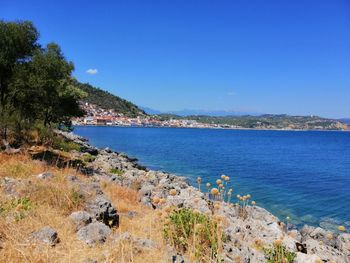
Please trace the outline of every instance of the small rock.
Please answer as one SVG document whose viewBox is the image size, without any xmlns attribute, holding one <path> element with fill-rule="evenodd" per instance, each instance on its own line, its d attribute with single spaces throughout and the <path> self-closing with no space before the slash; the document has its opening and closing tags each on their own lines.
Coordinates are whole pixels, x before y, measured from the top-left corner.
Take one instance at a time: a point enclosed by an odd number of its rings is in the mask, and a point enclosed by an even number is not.
<svg viewBox="0 0 350 263">
<path fill-rule="evenodd" d="M 112 153 L 112 150 L 108 147 L 107 147 L 103 150 L 107 153 Z"/>
<path fill-rule="evenodd" d="M 306 254 L 298 252 L 296 258 L 294 260 L 295 263 L 309 263 L 322 262 L 320 258 L 318 256 L 313 254 L 313 255 Z"/>
<path fill-rule="evenodd" d="M 118 233 L 114 234 L 112 238 L 111 238 L 115 243 L 123 241 L 128 241 L 132 240 L 132 238 L 129 232 L 125 232 L 123 233 Z"/>
<path fill-rule="evenodd" d="M 78 230 L 83 227 L 87 225 L 92 222 L 92 218 L 90 214 L 84 211 L 76 211 L 78 212 L 73 212 L 70 216 L 70 218 L 74 223 L 76 227 L 76 230 Z"/>
<path fill-rule="evenodd" d="M 118 226 L 119 224 L 119 216 L 117 213 L 116 209 L 114 208 L 109 200 L 103 196 L 97 196 L 96 199 L 92 201 L 88 207 L 87 207 L 90 213 L 94 216 L 97 221 L 100 221 L 107 225 L 111 227 L 114 226 Z"/>
<path fill-rule="evenodd" d="M 67 175 L 66 178 L 68 181 L 73 183 L 74 182 L 79 182 L 79 180 L 77 176 L 73 175 Z"/>
<path fill-rule="evenodd" d="M 58 235 L 55 229 L 52 228 L 48 226 L 46 226 L 39 230 L 32 233 L 30 237 L 35 240 L 45 244 L 53 246 L 57 243 L 59 242 Z"/>
<path fill-rule="evenodd" d="M 143 238 L 136 238 L 138 239 L 134 239 L 134 244 L 140 248 L 145 248 L 149 249 L 156 248 L 156 246 L 155 242 L 149 239 Z"/>
<path fill-rule="evenodd" d="M 112 232 L 110 228 L 104 224 L 100 222 L 96 222 L 89 224 L 86 226 L 81 228 L 77 233 L 77 235 L 78 239 L 84 242 L 89 245 L 93 245 L 97 243 L 103 243 L 105 242 L 107 238 L 111 233 Z"/>
<path fill-rule="evenodd" d="M 48 179 L 53 177 L 53 173 L 49 172 L 45 172 L 43 173 L 42 173 L 38 175 L 37 176 L 38 179 Z"/>
<path fill-rule="evenodd" d="M 87 148 L 84 150 L 86 153 L 90 153 L 89 154 L 94 156 L 98 155 L 99 151 L 98 153 L 98 149 L 94 148 Z"/>
<path fill-rule="evenodd" d="M 127 214 L 127 216 L 132 218 L 138 215 L 137 212 L 133 211 L 129 211 Z"/>
<path fill-rule="evenodd" d="M 172 258 L 172 263 L 185 263 L 188 262 L 184 260 L 186 259 L 180 254 L 175 254 L 177 255 L 173 255 Z"/>
</svg>

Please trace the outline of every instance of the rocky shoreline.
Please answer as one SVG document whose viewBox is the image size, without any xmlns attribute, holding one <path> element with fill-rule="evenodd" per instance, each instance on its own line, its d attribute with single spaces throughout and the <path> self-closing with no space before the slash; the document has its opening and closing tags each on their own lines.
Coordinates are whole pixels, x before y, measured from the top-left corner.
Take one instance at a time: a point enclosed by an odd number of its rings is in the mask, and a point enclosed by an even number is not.
<svg viewBox="0 0 350 263">
<path fill-rule="evenodd" d="M 350 262 L 350 233 L 333 233 L 318 227 L 304 226 L 300 231 L 296 229 L 289 230 L 284 223 L 263 208 L 256 206 L 247 206 L 247 218 L 241 218 L 237 207 L 233 207 L 223 202 L 214 207 L 214 202 L 208 199 L 207 195 L 187 183 L 185 178 L 159 171 L 153 171 L 139 165 L 136 159 L 114 152 L 107 148 L 101 150 L 92 146 L 83 138 L 70 133 L 59 132 L 68 139 L 82 145 L 85 152 L 96 156 L 95 160 L 89 165 L 90 175 L 97 181 L 106 180 L 111 183 L 115 183 L 127 187 L 138 187 L 140 202 L 155 209 L 167 206 L 185 207 L 197 210 L 204 213 L 222 216 L 225 221 L 225 229 L 226 241 L 224 245 L 224 262 L 267 262 L 262 250 L 256 248 L 261 244 L 271 244 L 277 240 L 281 241 L 287 249 L 296 253 L 295 262 L 301 263 L 314 262 Z M 124 172 L 122 176 L 115 175 L 110 173 L 111 169 L 117 169 Z M 176 189 L 176 195 L 168 195 L 171 189 Z M 153 202 L 156 196 L 158 202 Z"/>
<path fill-rule="evenodd" d="M 75 238 L 89 246 L 101 245 L 109 243 L 116 244 L 121 241 L 126 241 L 132 243 L 134 247 L 141 249 L 158 249 L 155 240 L 132 236 L 129 232 L 117 233 L 113 230 L 127 217 L 137 216 L 132 211 L 124 214 L 116 209 L 101 185 L 107 185 L 136 190 L 139 203 L 151 210 L 162 212 L 168 207 L 187 208 L 210 216 L 220 221 L 223 235 L 221 262 L 234 263 L 238 262 L 251 263 L 268 262 L 263 248 L 272 246 L 277 243 L 281 244 L 289 251 L 295 253 L 295 258 L 293 262 L 300 263 L 332 262 L 343 263 L 350 263 L 350 234 L 343 232 L 333 233 L 319 227 L 304 226 L 301 230 L 293 229 L 263 208 L 253 205 L 244 206 L 244 217 L 240 206 L 212 200 L 209 195 L 188 184 L 185 178 L 165 172 L 150 170 L 138 164 L 137 159 L 131 158 L 124 154 L 115 152 L 107 148 L 99 149 L 89 144 L 86 139 L 71 133 L 56 131 L 60 136 L 80 146 L 80 151 L 73 150 L 69 154 L 71 159 L 78 160 L 84 160 L 84 165 L 77 167 L 84 175 L 82 179 L 74 175 L 65 175 L 64 179 L 71 188 L 78 189 L 77 196 L 82 196 L 85 201 L 82 209 L 74 210 L 68 218 L 75 228 Z M 31 243 L 39 243 L 51 246 L 55 246 L 60 240 L 66 237 L 48 225 L 31 233 L 27 241 Z M 19 198 L 21 189 L 29 187 L 34 183 L 29 179 L 16 179 L 6 177 L 0 180 L 0 187 L 5 195 L 11 198 Z M 162 251 L 164 262 L 192 262 L 181 254 L 168 244 Z M 45 172 L 36 176 L 35 180 L 51 183 L 55 176 L 52 172 Z M 103 262 L 103 260 L 87 259 L 84 263 Z M 0 252 L 2 247 L 1 230 L 0 232 Z"/>
</svg>

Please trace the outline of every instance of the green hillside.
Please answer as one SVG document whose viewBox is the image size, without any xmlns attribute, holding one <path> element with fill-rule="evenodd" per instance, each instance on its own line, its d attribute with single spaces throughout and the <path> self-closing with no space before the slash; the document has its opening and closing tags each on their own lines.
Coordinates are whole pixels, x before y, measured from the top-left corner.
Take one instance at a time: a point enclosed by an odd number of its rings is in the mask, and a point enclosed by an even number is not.
<svg viewBox="0 0 350 263">
<path fill-rule="evenodd" d="M 101 108 L 108 110 L 108 109 L 112 109 L 116 112 L 125 114 L 132 117 L 140 115 L 146 115 L 144 111 L 139 108 L 134 104 L 128 101 L 110 93 L 99 88 L 94 87 L 87 83 L 77 83 L 80 89 L 87 93 L 87 97 L 82 101 L 97 105 Z"/>
</svg>

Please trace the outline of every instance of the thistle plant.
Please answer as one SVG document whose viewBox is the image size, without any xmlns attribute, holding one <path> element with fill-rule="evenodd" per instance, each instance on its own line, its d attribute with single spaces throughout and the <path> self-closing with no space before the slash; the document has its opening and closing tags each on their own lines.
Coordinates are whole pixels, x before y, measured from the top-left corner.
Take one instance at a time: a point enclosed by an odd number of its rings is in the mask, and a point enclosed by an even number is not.
<svg viewBox="0 0 350 263">
<path fill-rule="evenodd" d="M 245 219 L 247 216 L 248 215 L 246 207 L 247 207 L 249 203 L 249 198 L 250 200 L 251 196 L 250 194 L 242 196 L 238 194 L 237 196 L 239 207 L 239 215 Z"/>
<path fill-rule="evenodd" d="M 173 196 L 177 195 L 177 193 L 176 189 L 171 189 L 169 192 L 170 195 Z"/>
<path fill-rule="evenodd" d="M 264 251 L 267 258 L 267 262 L 270 263 L 293 263 L 296 256 L 296 253 L 288 251 L 284 245 L 283 244 L 281 239 L 274 241 L 273 245 L 267 248 L 264 248 Z"/>
<path fill-rule="evenodd" d="M 168 240 L 176 249 L 182 253 L 187 253 L 193 262 L 221 262 L 221 251 L 223 235 L 222 230 L 219 225 L 219 222 L 208 216 L 197 211 L 186 208 L 182 208 L 173 211 L 169 214 L 164 225 L 163 233 L 166 240 Z"/>
<path fill-rule="evenodd" d="M 198 189 L 200 192 L 201 178 L 200 177 L 197 177 Z"/>
<path fill-rule="evenodd" d="M 344 226 L 340 225 L 339 227 L 338 225 L 338 230 L 341 232 L 345 232 L 345 230 L 346 230 Z"/>
<path fill-rule="evenodd" d="M 207 193 L 209 199 L 209 195 L 211 184 L 210 183 L 206 183 Z"/>
<path fill-rule="evenodd" d="M 211 195 L 212 195 L 214 200 L 216 200 L 218 195 L 219 195 L 219 191 L 218 188 L 212 188 L 211 191 Z"/>
<path fill-rule="evenodd" d="M 229 205 L 231 198 L 233 189 L 232 191 L 232 187 L 231 189 L 229 189 L 227 194 L 228 198 L 227 197 L 227 202 Z"/>
</svg>

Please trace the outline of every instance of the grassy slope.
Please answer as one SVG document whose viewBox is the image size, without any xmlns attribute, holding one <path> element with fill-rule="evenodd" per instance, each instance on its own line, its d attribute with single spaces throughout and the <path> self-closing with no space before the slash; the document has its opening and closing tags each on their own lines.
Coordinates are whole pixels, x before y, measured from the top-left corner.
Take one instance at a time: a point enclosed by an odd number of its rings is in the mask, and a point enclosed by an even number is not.
<svg viewBox="0 0 350 263">
<path fill-rule="evenodd" d="M 28 198 L 31 202 L 29 207 L 14 203 L 0 189 L 0 243 L 3 239 L 3 247 L 0 251 L 0 262 L 82 262 L 88 258 L 95 259 L 99 262 L 165 262 L 163 253 L 164 249 L 161 227 L 159 223 L 159 214 L 153 210 L 140 204 L 138 200 L 137 192 L 131 189 L 121 187 L 116 185 L 102 184 L 102 188 L 109 197 L 120 214 L 134 211 L 138 214 L 132 218 L 122 216 L 119 228 L 112 229 L 114 233 L 129 232 L 132 236 L 153 239 L 161 249 L 138 250 L 130 242 L 124 241 L 114 244 L 109 241 L 104 246 L 89 247 L 82 244 L 76 237 L 73 224 L 69 221 L 68 217 L 71 212 L 80 210 L 86 200 L 75 200 L 73 193 L 65 178 L 66 174 L 75 174 L 75 170 L 69 169 L 59 169 L 51 166 L 47 166 L 44 162 L 31 160 L 28 155 L 23 154 L 12 156 L 5 155 L 0 153 L 0 179 L 6 177 L 32 181 L 31 187 L 24 187 L 21 191 L 21 196 Z M 34 245 L 26 242 L 30 233 L 48 225 L 52 227 L 58 232 L 60 242 L 54 247 L 44 247 L 40 249 Z M 54 173 L 52 180 L 40 180 L 36 178 L 37 174 L 48 170 Z M 81 181 L 86 182 L 89 178 L 80 174 L 76 174 Z M 22 218 L 17 218 L 20 213 Z M 104 255 L 108 255 L 104 258 L 100 258 Z"/>
</svg>

